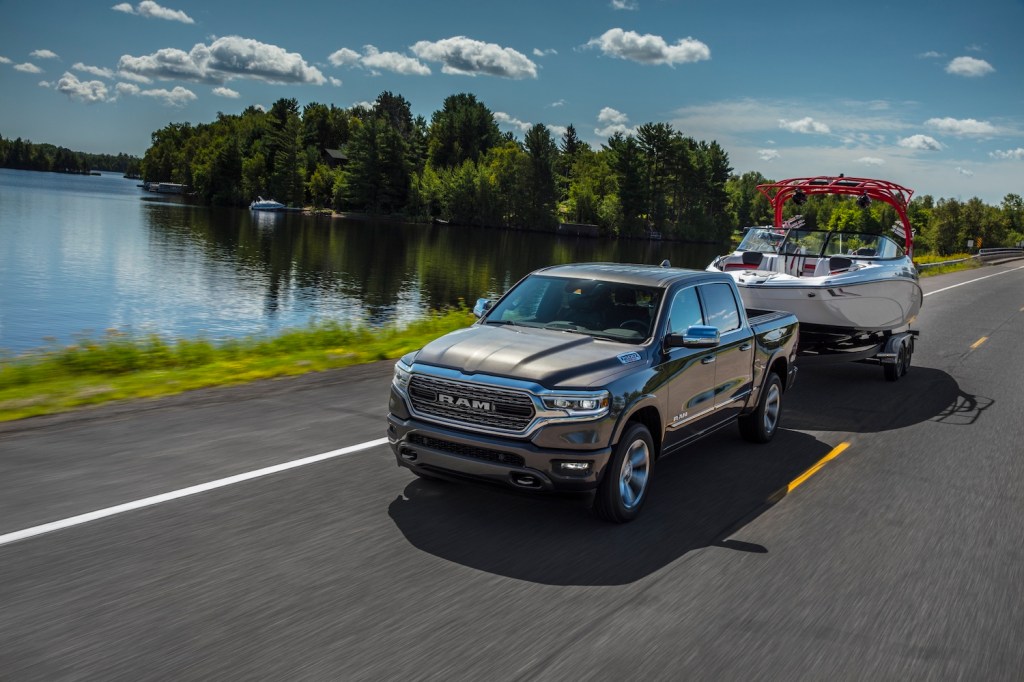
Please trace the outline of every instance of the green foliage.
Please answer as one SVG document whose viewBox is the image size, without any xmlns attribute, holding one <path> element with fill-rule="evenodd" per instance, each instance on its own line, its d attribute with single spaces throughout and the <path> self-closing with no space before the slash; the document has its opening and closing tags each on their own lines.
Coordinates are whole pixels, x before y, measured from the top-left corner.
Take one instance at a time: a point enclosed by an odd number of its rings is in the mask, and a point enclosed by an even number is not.
<svg viewBox="0 0 1024 682">
<path fill-rule="evenodd" d="M 102 170 L 122 173 L 129 177 L 139 177 L 140 169 L 140 159 L 123 153 L 116 155 L 79 152 L 45 143 L 36 144 L 20 138 L 9 140 L 0 135 L 0 167 L 13 169 L 87 174 L 94 170 Z"/>
<path fill-rule="evenodd" d="M 169 341 L 155 336 L 131 337 L 112 332 L 100 340 L 86 338 L 67 348 L 56 348 L 14 358 L 0 358 L 0 421 L 58 412 L 111 400 L 166 395 L 202 387 L 243 383 L 259 379 L 300 374 L 400 356 L 445 333 L 470 325 L 474 319 L 468 311 L 461 308 L 436 313 L 406 326 L 375 329 L 332 322 L 312 324 L 306 328 L 287 330 L 275 336 L 238 339 L 218 344 L 200 338 Z"/>
</svg>

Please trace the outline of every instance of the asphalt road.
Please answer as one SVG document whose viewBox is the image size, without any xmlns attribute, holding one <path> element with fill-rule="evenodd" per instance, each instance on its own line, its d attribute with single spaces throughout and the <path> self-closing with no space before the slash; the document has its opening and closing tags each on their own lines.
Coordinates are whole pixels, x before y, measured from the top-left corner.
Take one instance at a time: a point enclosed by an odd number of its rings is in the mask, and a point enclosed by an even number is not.
<svg viewBox="0 0 1024 682">
<path fill-rule="evenodd" d="M 884 382 L 881 368 L 857 364 L 804 368 L 786 402 L 782 430 L 769 446 L 750 446 L 731 428 L 659 463 L 645 514 L 636 523 L 613 527 L 591 517 L 585 499 L 543 497 L 420 480 L 396 466 L 383 438 L 390 363 L 0 425 L 0 680 L 188 680 L 559 680 L 598 679 L 779 680 L 1024 680 L 1024 267 L 1018 262 L 926 279 L 919 340 L 911 372 L 897 383 Z M 225 484 L 24 538 L 24 530 L 211 482 Z M 323 453 L 332 454 L 320 461 L 232 483 L 223 479 Z M 831 452 L 834 457 L 782 498 L 778 494 Z"/>
</svg>

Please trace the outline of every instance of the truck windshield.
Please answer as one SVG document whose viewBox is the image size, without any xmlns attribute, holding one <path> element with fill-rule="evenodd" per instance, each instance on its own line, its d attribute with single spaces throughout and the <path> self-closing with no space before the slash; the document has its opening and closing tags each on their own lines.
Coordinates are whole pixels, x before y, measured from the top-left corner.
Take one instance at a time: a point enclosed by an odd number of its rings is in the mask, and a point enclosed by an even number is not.
<svg viewBox="0 0 1024 682">
<path fill-rule="evenodd" d="M 486 316 L 485 324 L 510 324 L 585 334 L 594 337 L 626 343 L 638 344 L 650 337 L 663 293 L 662 289 L 607 281 L 535 275 L 524 280 L 508 293 Z"/>
</svg>

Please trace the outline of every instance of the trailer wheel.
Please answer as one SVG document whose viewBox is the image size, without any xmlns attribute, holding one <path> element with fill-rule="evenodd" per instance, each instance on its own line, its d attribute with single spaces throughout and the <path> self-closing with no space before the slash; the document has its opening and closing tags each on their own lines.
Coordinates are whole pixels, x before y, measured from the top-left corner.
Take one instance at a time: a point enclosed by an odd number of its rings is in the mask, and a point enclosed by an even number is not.
<svg viewBox="0 0 1024 682">
<path fill-rule="evenodd" d="M 772 372 L 766 380 L 757 406 L 753 413 L 739 417 L 738 423 L 741 436 L 748 441 L 758 443 L 766 443 L 772 440 L 778 427 L 782 410 L 782 383 L 778 374 Z"/>
<path fill-rule="evenodd" d="M 912 353 L 911 347 L 907 341 L 903 341 L 899 345 L 895 362 L 891 364 L 887 364 L 883 365 L 885 377 L 887 381 L 894 382 L 898 380 L 909 371 Z"/>
</svg>

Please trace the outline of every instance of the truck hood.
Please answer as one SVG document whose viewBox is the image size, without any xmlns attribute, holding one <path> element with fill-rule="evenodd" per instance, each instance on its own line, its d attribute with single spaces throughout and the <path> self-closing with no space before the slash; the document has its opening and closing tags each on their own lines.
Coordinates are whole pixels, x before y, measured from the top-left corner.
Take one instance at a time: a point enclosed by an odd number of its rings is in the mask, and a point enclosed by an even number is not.
<svg viewBox="0 0 1024 682">
<path fill-rule="evenodd" d="M 584 388 L 605 383 L 614 375 L 635 367 L 647 357 L 648 348 L 596 339 L 589 336 L 558 331 L 508 326 L 476 325 L 446 335 L 428 344 L 417 354 L 414 362 L 457 370 L 467 374 L 481 373 L 534 382 L 548 388 Z"/>
</svg>

